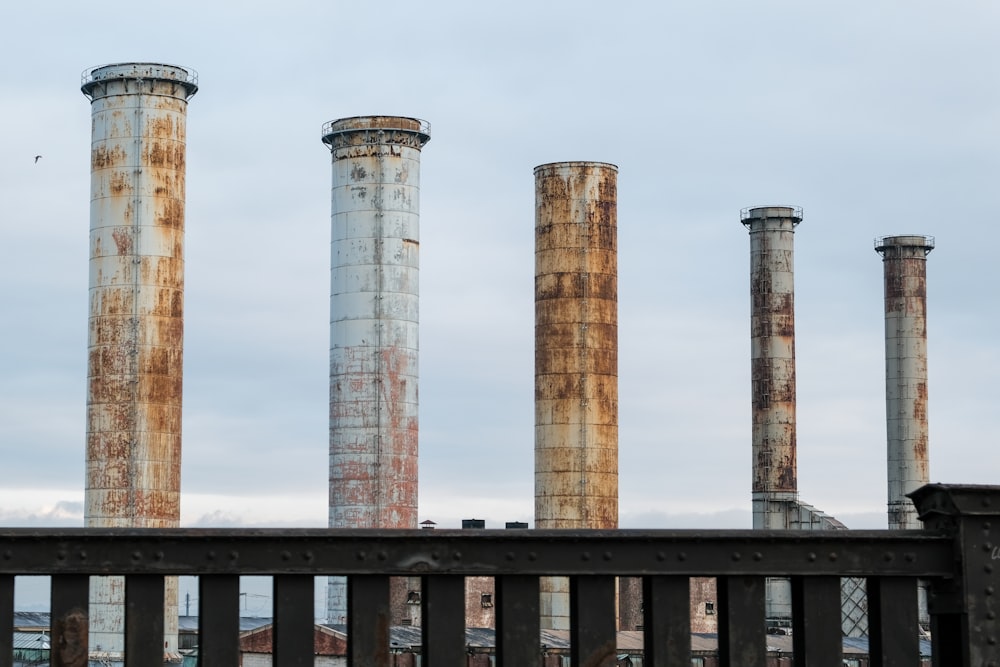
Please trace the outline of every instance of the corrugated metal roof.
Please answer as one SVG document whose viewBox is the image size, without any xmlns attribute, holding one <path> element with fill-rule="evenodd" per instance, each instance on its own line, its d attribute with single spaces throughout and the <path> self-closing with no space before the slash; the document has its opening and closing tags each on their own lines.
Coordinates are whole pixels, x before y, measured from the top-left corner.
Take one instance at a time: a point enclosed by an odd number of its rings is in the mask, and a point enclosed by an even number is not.
<svg viewBox="0 0 1000 667">
<path fill-rule="evenodd" d="M 868 654 L 869 650 L 869 637 L 844 637 L 843 642 L 846 654 L 848 652 L 848 648 L 852 649 L 863 654 Z M 927 639 L 921 638 L 919 644 L 921 657 L 931 657 L 931 641 Z"/>
<path fill-rule="evenodd" d="M 417 626 L 392 626 L 390 633 L 391 647 L 405 650 L 419 649 L 422 644 L 421 628 Z M 551 650 L 568 652 L 570 648 L 569 630 L 542 630 L 540 634 L 540 646 Z M 692 654 L 696 656 L 715 655 L 718 650 L 718 635 L 709 633 L 691 633 Z M 618 631 L 617 648 L 620 653 L 641 654 L 643 647 L 643 631 Z M 495 637 L 494 630 L 489 628 L 466 628 L 466 644 L 471 647 L 492 649 L 495 645 Z M 767 652 L 792 655 L 793 650 L 793 637 L 789 635 L 767 635 Z M 844 657 L 868 655 L 868 638 L 857 638 L 843 637 Z M 922 657 L 929 657 L 931 653 L 930 640 L 920 639 L 920 652 Z M 342 624 L 325 626 L 341 634 L 346 634 L 346 626 Z"/>
<path fill-rule="evenodd" d="M 406 650 L 422 647 L 422 630 L 420 626 L 392 626 L 390 630 L 390 647 Z M 466 628 L 466 645 L 475 648 L 493 648 L 495 643 L 494 629 L 489 628 Z M 346 624 L 318 624 L 323 627 L 340 635 L 346 637 Z"/>
<path fill-rule="evenodd" d="M 15 650 L 39 649 L 46 650 L 50 650 L 50 637 L 43 633 L 13 632 L 13 646 Z"/>
<path fill-rule="evenodd" d="M 420 626 L 392 626 L 390 636 L 391 647 L 405 650 L 421 648 L 422 643 L 422 632 Z M 494 630 L 490 628 L 466 628 L 466 645 L 475 648 L 493 648 L 495 644 Z M 46 612 L 14 612 L 14 628 L 32 627 L 49 628 L 50 614 Z M 569 631 L 541 630 L 540 645 L 555 650 L 570 650 Z M 718 650 L 717 634 L 701 633 L 692 633 L 692 650 L 695 655 L 713 653 Z M 628 652 L 641 652 L 643 644 L 643 633 L 639 631 L 620 631 L 618 635 L 618 650 Z M 48 649 L 49 636 L 38 632 L 14 632 L 15 649 L 39 648 L 39 637 L 44 637 L 44 648 Z M 868 638 L 843 637 L 844 656 L 867 655 L 869 650 Z M 792 636 L 768 635 L 768 650 L 792 654 Z M 273 619 L 266 617 L 240 617 L 240 632 L 246 632 L 271 624 Z M 179 630 L 186 632 L 198 632 L 198 616 L 179 616 Z M 931 654 L 931 641 L 920 638 L 920 655 L 928 658 Z M 342 624 L 319 624 L 339 634 L 346 636 L 346 626 Z"/>
</svg>

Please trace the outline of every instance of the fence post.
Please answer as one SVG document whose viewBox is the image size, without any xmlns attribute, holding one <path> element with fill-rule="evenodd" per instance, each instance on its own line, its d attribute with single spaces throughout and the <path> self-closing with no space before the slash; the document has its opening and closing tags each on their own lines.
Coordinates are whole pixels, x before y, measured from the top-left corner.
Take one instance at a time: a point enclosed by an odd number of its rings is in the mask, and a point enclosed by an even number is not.
<svg viewBox="0 0 1000 667">
<path fill-rule="evenodd" d="M 916 507 L 925 529 L 947 532 L 954 537 L 955 576 L 949 580 L 933 580 L 929 595 L 928 606 L 931 619 L 933 666 L 938 667 L 1000 667 L 1000 605 L 997 598 L 1000 581 L 1000 486 L 928 484 L 909 494 Z"/>
</svg>

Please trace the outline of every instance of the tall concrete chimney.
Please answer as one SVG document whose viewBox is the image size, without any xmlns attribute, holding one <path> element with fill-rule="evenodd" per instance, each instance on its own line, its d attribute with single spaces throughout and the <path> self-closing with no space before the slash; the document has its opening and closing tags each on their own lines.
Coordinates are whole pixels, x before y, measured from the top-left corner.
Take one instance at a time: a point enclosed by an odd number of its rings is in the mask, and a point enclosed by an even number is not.
<svg viewBox="0 0 1000 667">
<path fill-rule="evenodd" d="M 926 284 L 926 257 L 934 247 L 934 237 L 918 235 L 883 236 L 875 241 L 875 249 L 883 258 L 884 276 L 887 445 L 888 483 L 888 524 L 890 529 L 917 529 L 921 527 L 916 511 L 906 494 L 929 482 L 927 392 Z"/>
<path fill-rule="evenodd" d="M 753 479 L 752 484 L 753 527 L 761 529 L 790 529 L 790 508 L 797 500 L 796 433 L 796 389 L 794 321 L 793 248 L 794 229 L 802 220 L 801 208 L 772 206 L 744 209 L 741 213 L 741 221 L 749 230 L 751 245 L 751 342 Z"/>
<path fill-rule="evenodd" d="M 421 149 L 430 139 L 430 124 L 410 117 L 368 116 L 335 120 L 323 126 L 322 141 L 332 150 L 332 209 L 330 375 L 330 471 L 329 526 L 339 528 L 417 528 L 418 474 L 418 308 L 419 178 Z M 346 581 L 342 578 L 332 578 L 328 590 L 328 622 L 343 622 L 347 612 Z M 407 585 L 404 579 L 392 585 L 392 608 L 396 624 L 403 609 L 416 610 L 416 606 L 405 607 Z"/>
<path fill-rule="evenodd" d="M 183 327 L 183 264 L 187 101 L 198 90 L 196 72 L 186 68 L 154 63 L 124 63 L 92 68 L 83 73 L 82 91 L 92 102 L 88 382 L 85 523 L 87 527 L 175 527 L 179 526 Z M 92 655 L 116 663 L 124 651 L 123 578 L 97 578 L 91 586 L 90 643 Z M 177 581 L 168 577 L 165 590 L 165 653 L 177 659 Z"/>
<path fill-rule="evenodd" d="M 535 323 L 535 526 L 540 529 L 614 529 L 618 523 L 617 242 L 617 166 L 597 162 L 558 162 L 535 167 L 536 204 Z M 542 579 L 542 627 L 561 629 L 569 628 L 569 586 L 564 578 Z"/>
</svg>

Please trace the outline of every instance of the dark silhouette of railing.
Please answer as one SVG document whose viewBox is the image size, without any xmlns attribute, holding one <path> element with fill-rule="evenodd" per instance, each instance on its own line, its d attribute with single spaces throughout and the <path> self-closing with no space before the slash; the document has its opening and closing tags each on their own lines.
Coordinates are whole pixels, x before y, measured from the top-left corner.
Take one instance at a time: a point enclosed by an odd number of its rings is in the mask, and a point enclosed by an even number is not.
<svg viewBox="0 0 1000 667">
<path fill-rule="evenodd" d="M 994 564 L 1000 553 L 1000 486 L 927 485 L 912 495 L 926 528 L 920 531 L 879 531 L 619 530 L 615 531 L 223 529 L 0 529 L 0 665 L 12 656 L 13 592 L 15 575 L 51 575 L 52 666 L 64 665 L 59 652 L 87 639 L 70 627 L 87 610 L 89 575 L 125 575 L 125 657 L 129 667 L 159 665 L 162 659 L 164 575 L 199 576 L 199 664 L 212 667 L 239 665 L 239 576 L 272 575 L 274 591 L 274 666 L 281 667 L 313 666 L 314 576 L 348 576 L 348 659 L 353 667 L 389 666 L 390 576 L 422 576 L 422 666 L 455 667 L 466 664 L 464 576 L 495 576 L 497 666 L 539 666 L 539 575 L 569 576 L 571 580 L 571 659 L 574 666 L 599 667 L 615 664 L 617 575 L 643 577 L 644 666 L 691 666 L 689 576 L 717 576 L 720 665 L 762 667 L 766 664 L 765 577 L 789 577 L 793 593 L 793 639 L 795 666 L 841 667 L 840 577 L 862 577 L 867 579 L 871 667 L 919 665 L 917 580 L 929 581 L 933 663 L 936 667 L 1000 666 L 1000 633 Z"/>
</svg>

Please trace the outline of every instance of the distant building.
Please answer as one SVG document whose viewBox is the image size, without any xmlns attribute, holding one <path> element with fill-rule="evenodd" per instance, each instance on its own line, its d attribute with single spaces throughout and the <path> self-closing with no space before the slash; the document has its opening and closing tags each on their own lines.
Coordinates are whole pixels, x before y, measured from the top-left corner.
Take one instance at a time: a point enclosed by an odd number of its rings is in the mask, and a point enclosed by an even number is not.
<svg viewBox="0 0 1000 667">
<path fill-rule="evenodd" d="M 13 635 L 13 667 L 26 667 L 38 665 L 48 665 L 50 660 L 50 638 L 47 633 L 39 632 L 21 632 L 15 631 Z"/>
<path fill-rule="evenodd" d="M 314 667 L 347 667 L 347 645 L 345 633 L 324 625 L 315 625 L 313 634 L 315 660 Z M 241 663 L 242 667 L 272 667 L 274 624 L 269 624 L 241 634 L 240 641 Z"/>
<path fill-rule="evenodd" d="M 50 615 L 46 613 L 15 612 L 15 660 L 12 667 L 35 667 L 48 664 Z M 242 617 L 240 621 L 241 667 L 271 667 L 273 650 L 273 619 L 260 617 Z M 347 667 L 347 638 L 345 625 L 317 624 L 313 627 L 315 667 Z M 422 650 L 422 630 L 414 626 L 393 626 L 390 630 L 390 652 L 393 658 L 392 667 L 419 667 Z M 495 658 L 496 638 L 493 628 L 468 627 L 466 631 L 467 661 L 465 667 L 491 667 Z M 543 667 L 570 667 L 570 632 L 563 630 L 541 630 L 538 647 L 543 657 Z M 691 667 L 719 667 L 717 634 L 693 631 L 691 635 Z M 643 631 L 619 631 L 617 635 L 617 667 L 641 667 L 643 663 Z M 767 639 L 767 667 L 791 667 L 793 637 L 789 634 L 768 634 Z M 197 665 L 198 616 L 181 616 L 178 623 L 185 667 Z M 843 637 L 843 667 L 871 667 L 868 638 Z M 930 640 L 921 637 L 919 667 L 930 667 Z M 692 578 L 692 605 L 698 592 L 700 578 Z M 714 602 L 708 602 L 701 613 L 714 616 Z"/>
</svg>

